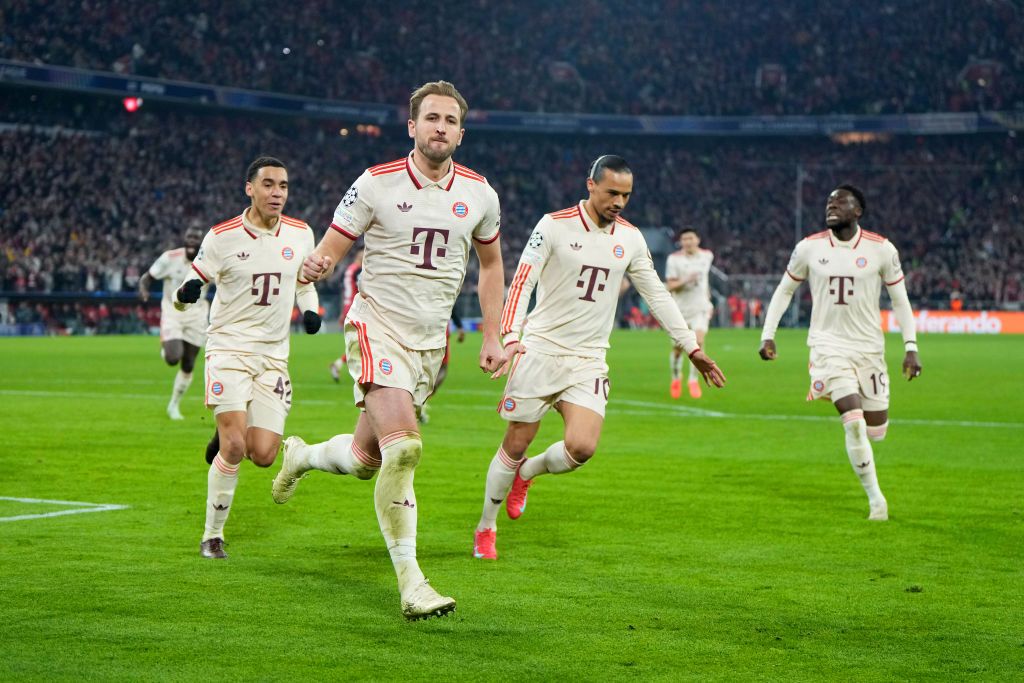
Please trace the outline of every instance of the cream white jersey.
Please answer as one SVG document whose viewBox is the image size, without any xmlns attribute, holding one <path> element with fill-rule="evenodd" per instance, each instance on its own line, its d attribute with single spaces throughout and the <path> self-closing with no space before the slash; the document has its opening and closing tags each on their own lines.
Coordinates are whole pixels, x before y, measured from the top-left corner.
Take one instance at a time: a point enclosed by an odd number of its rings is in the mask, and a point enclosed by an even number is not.
<svg viewBox="0 0 1024 683">
<path fill-rule="evenodd" d="M 520 337 L 525 346 L 548 354 L 603 358 L 608 347 L 624 275 L 628 275 L 659 321 L 675 342 L 689 353 L 698 348 L 695 337 L 656 272 L 646 243 L 640 230 L 619 217 L 604 229 L 592 221 L 582 203 L 544 216 L 536 226 L 524 250 L 508 293 L 501 321 L 501 331 L 506 344 Z M 527 314 L 527 309 L 534 287 L 537 291 L 536 306 Z"/>
<path fill-rule="evenodd" d="M 904 277 L 898 251 L 884 236 L 859 228 L 847 243 L 837 239 L 830 229 L 810 235 L 799 242 L 793 252 L 786 270 L 787 276 L 798 282 L 809 281 L 813 305 L 807 344 L 813 348 L 829 349 L 839 352 L 854 350 L 863 353 L 884 353 L 884 338 L 881 326 L 880 297 L 882 283 L 890 287 L 902 281 Z"/>
<path fill-rule="evenodd" d="M 486 245 L 499 238 L 500 212 L 498 197 L 484 177 L 452 161 L 446 175 L 438 181 L 431 180 L 418 171 L 411 156 L 367 169 L 348 190 L 337 207 L 331 228 L 352 240 L 364 236 L 365 246 L 359 290 L 348 317 L 363 321 L 368 314 L 408 349 L 426 350 L 444 347 L 451 311 L 464 280 L 472 240 Z"/>
<path fill-rule="evenodd" d="M 698 249 L 697 253 L 692 256 L 681 250 L 673 253 L 668 256 L 666 264 L 666 279 L 678 279 L 686 281 L 682 287 L 672 292 L 672 296 L 680 310 L 686 313 L 708 313 L 712 308 L 709 281 L 709 274 L 714 257 L 711 251 L 704 249 Z M 696 275 L 696 282 L 688 281 Z"/>
<path fill-rule="evenodd" d="M 198 302 L 184 311 L 177 310 L 174 305 L 174 295 L 178 286 L 192 272 L 191 267 L 192 263 L 188 258 L 184 247 L 163 252 L 149 269 L 148 273 L 153 279 L 162 281 L 161 321 L 178 320 L 182 326 L 196 325 L 205 326 L 208 320 L 209 306 L 206 296 L 208 287 L 204 286 Z"/>
<path fill-rule="evenodd" d="M 286 361 L 288 357 L 291 318 L 297 295 L 306 299 L 302 304 L 303 310 L 317 310 L 316 293 L 312 283 L 300 281 L 302 261 L 314 250 L 314 234 L 305 222 L 282 215 L 273 228 L 266 230 L 253 226 L 244 213 L 213 227 L 205 236 L 197 256 L 191 266 L 193 273 L 186 278 L 200 277 L 204 283 L 216 283 L 216 292 L 211 310 L 206 352 L 227 352 L 259 355 Z"/>
</svg>

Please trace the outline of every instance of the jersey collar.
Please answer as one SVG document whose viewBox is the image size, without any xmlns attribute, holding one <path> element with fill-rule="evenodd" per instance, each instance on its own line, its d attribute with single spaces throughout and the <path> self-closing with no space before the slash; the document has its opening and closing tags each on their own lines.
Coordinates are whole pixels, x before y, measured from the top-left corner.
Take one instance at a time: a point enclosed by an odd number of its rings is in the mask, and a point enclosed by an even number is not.
<svg viewBox="0 0 1024 683">
<path fill-rule="evenodd" d="M 858 225 L 857 230 L 849 241 L 841 241 L 835 238 L 831 230 L 827 228 L 829 242 L 832 247 L 836 247 L 848 249 L 856 249 L 860 243 L 862 238 L 862 228 Z"/>
<path fill-rule="evenodd" d="M 454 181 L 455 173 L 455 164 L 453 160 L 449 158 L 449 168 L 446 174 L 440 180 L 436 181 L 430 179 L 420 172 L 413 161 L 413 152 L 410 152 L 406 160 L 406 170 L 412 182 L 417 190 L 432 186 L 438 187 L 446 191 L 450 191 Z"/>
<path fill-rule="evenodd" d="M 250 237 L 255 240 L 261 235 L 272 235 L 276 237 L 279 235 L 282 223 L 279 216 L 275 226 L 268 230 L 256 226 L 247 218 L 248 209 L 244 209 L 241 215 L 243 228 Z"/>
<path fill-rule="evenodd" d="M 606 232 L 609 234 L 614 234 L 617 223 L 617 221 L 613 221 L 607 228 L 600 228 L 597 223 L 592 220 L 586 210 L 584 203 L 585 200 L 580 200 L 578 204 L 578 212 L 584 228 L 588 232 Z"/>
</svg>

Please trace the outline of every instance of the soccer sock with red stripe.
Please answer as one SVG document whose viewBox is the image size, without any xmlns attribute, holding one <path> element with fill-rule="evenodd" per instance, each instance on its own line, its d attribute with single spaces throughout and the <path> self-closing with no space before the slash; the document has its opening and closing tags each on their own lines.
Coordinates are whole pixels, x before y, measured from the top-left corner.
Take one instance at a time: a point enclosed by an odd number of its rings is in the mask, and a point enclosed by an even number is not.
<svg viewBox="0 0 1024 683">
<path fill-rule="evenodd" d="M 422 452 L 422 444 L 419 434 L 413 431 L 398 431 L 381 438 L 379 443 L 382 465 L 375 485 L 374 500 L 378 521 L 396 572 L 400 592 L 404 594 L 425 580 L 416 560 L 416 534 L 417 520 L 416 499 L 413 487 L 414 473 Z"/>
<path fill-rule="evenodd" d="M 503 447 L 499 447 L 489 466 L 486 479 L 485 494 L 482 513 L 477 530 L 496 529 L 496 520 L 503 501 L 512 485 L 517 470 L 523 459 L 516 460 L 507 455 Z"/>
<path fill-rule="evenodd" d="M 347 474 L 362 479 L 371 479 L 381 466 L 381 460 L 369 455 L 354 443 L 354 436 L 350 434 L 342 434 L 322 443 L 296 446 L 293 451 L 296 463 L 300 468 L 300 472 L 313 469 L 335 474 Z"/>
<path fill-rule="evenodd" d="M 845 445 L 852 466 L 869 498 L 871 504 L 876 505 L 885 500 L 879 488 L 873 455 L 873 451 L 867 435 L 867 428 L 862 409 L 854 409 L 843 413 L 841 417 L 845 433 Z"/>
<path fill-rule="evenodd" d="M 525 480 L 529 480 L 541 474 L 549 473 L 558 474 L 576 470 L 584 464 L 573 459 L 565 447 L 564 441 L 560 441 L 553 444 L 542 454 L 526 460 L 519 471 L 520 477 Z"/>
<path fill-rule="evenodd" d="M 230 509 L 238 480 L 239 465 L 231 465 L 225 462 L 218 452 L 209 469 L 208 476 L 208 495 L 206 511 L 206 520 L 203 541 L 213 538 L 224 538 L 223 531 Z"/>
</svg>

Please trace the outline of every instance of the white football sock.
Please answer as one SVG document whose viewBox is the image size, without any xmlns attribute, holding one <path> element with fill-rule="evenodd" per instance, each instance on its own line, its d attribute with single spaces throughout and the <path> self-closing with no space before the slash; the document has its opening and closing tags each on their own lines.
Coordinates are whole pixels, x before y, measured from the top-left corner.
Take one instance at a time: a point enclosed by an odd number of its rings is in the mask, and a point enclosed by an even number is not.
<svg viewBox="0 0 1024 683">
<path fill-rule="evenodd" d="M 671 376 L 673 380 L 681 379 L 683 360 L 683 356 L 674 352 L 670 353 L 670 364 Z"/>
<path fill-rule="evenodd" d="M 525 480 L 529 480 L 541 474 L 549 473 L 554 474 L 564 473 L 578 469 L 584 463 L 578 462 L 571 457 L 565 447 L 564 441 L 560 441 L 551 445 L 543 454 L 526 460 L 519 471 L 520 477 Z"/>
<path fill-rule="evenodd" d="M 689 364 L 688 381 L 695 381 L 699 380 L 699 374 L 696 367 L 691 361 Z"/>
<path fill-rule="evenodd" d="M 841 417 L 846 435 L 845 440 L 846 449 L 852 466 L 868 496 L 871 507 L 883 503 L 885 499 L 878 485 L 872 447 L 867 436 L 867 427 L 863 415 L 863 410 L 855 409 L 843 413 Z"/>
<path fill-rule="evenodd" d="M 208 493 L 205 528 L 202 540 L 205 541 L 215 537 L 224 538 L 223 529 L 227 520 L 238 480 L 239 465 L 230 465 L 224 461 L 218 453 L 209 469 L 208 476 Z"/>
<path fill-rule="evenodd" d="M 508 456 L 501 446 L 489 465 L 486 479 L 485 494 L 482 513 L 477 530 L 496 529 L 496 520 L 501 506 L 513 483 L 516 471 L 523 460 L 515 460 Z"/>
<path fill-rule="evenodd" d="M 322 443 L 294 446 L 291 452 L 300 473 L 312 469 L 335 474 L 345 474 L 355 476 L 361 479 L 371 479 L 381 465 L 381 461 L 365 453 L 354 444 L 354 436 L 350 434 L 342 434 Z"/>
<path fill-rule="evenodd" d="M 179 370 L 176 375 L 174 380 L 170 405 L 176 407 L 179 405 L 181 399 L 188 389 L 192 381 L 193 375 L 189 373 Z"/>
<path fill-rule="evenodd" d="M 416 561 L 416 538 L 417 516 L 415 492 L 413 487 L 414 473 L 422 452 L 422 443 L 418 433 L 411 431 L 398 431 L 379 439 L 382 464 L 375 486 L 374 502 L 379 524 L 396 571 L 400 593 L 404 594 L 422 582 L 425 578 Z"/>
</svg>

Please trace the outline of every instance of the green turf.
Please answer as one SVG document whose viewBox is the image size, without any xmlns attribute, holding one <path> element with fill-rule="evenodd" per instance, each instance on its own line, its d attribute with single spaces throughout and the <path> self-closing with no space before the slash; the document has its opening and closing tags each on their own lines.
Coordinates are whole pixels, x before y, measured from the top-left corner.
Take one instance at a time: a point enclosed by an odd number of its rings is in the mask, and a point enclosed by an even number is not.
<svg viewBox="0 0 1024 683">
<path fill-rule="evenodd" d="M 876 448 L 881 483 L 890 503 L 891 521 L 869 524 L 865 497 L 846 459 L 841 426 L 827 403 L 806 404 L 806 348 L 800 331 L 779 334 L 780 359 L 772 365 L 756 360 L 757 331 L 715 330 L 707 345 L 730 379 L 728 389 L 674 402 L 667 398 L 667 338 L 659 332 L 616 333 L 613 339 L 611 405 L 599 454 L 579 473 L 538 479 L 522 521 L 500 520 L 498 563 L 484 563 L 469 556 L 487 466 L 504 429 L 494 410 L 500 389 L 474 368 L 479 337 L 454 348 L 452 376 L 433 402 L 418 479 L 420 562 L 437 588 L 458 598 L 458 611 L 448 619 L 408 624 L 400 616 L 393 575 L 374 517 L 371 483 L 316 473 L 304 480 L 291 504 L 277 507 L 268 496 L 273 474 L 245 462 L 227 530 L 229 561 L 205 561 L 197 555 L 207 485 L 202 453 L 212 425 L 197 381 L 182 408 L 189 420 L 172 424 L 162 413 L 173 373 L 160 363 L 156 338 L 1 339 L 0 344 L 0 413 L 4 429 L 0 496 L 128 505 L 131 509 L 0 523 L 0 680 L 161 679 L 194 680 L 407 679 L 524 680 L 963 680 L 1020 680 L 1024 666 L 1024 424 L 1022 413 L 1024 337 L 923 336 L 924 375 L 910 384 L 894 380 L 890 437 Z M 325 369 L 341 343 L 338 334 L 293 340 L 294 406 L 287 430 L 315 441 L 350 429 L 354 419 L 350 383 L 332 384 Z M 62 507 L 0 501 L 0 517 L 56 511 Z M 537 440 L 541 448 L 560 437 L 559 418 L 550 415 Z M 899 341 L 891 338 L 890 370 L 899 363 Z"/>
</svg>

